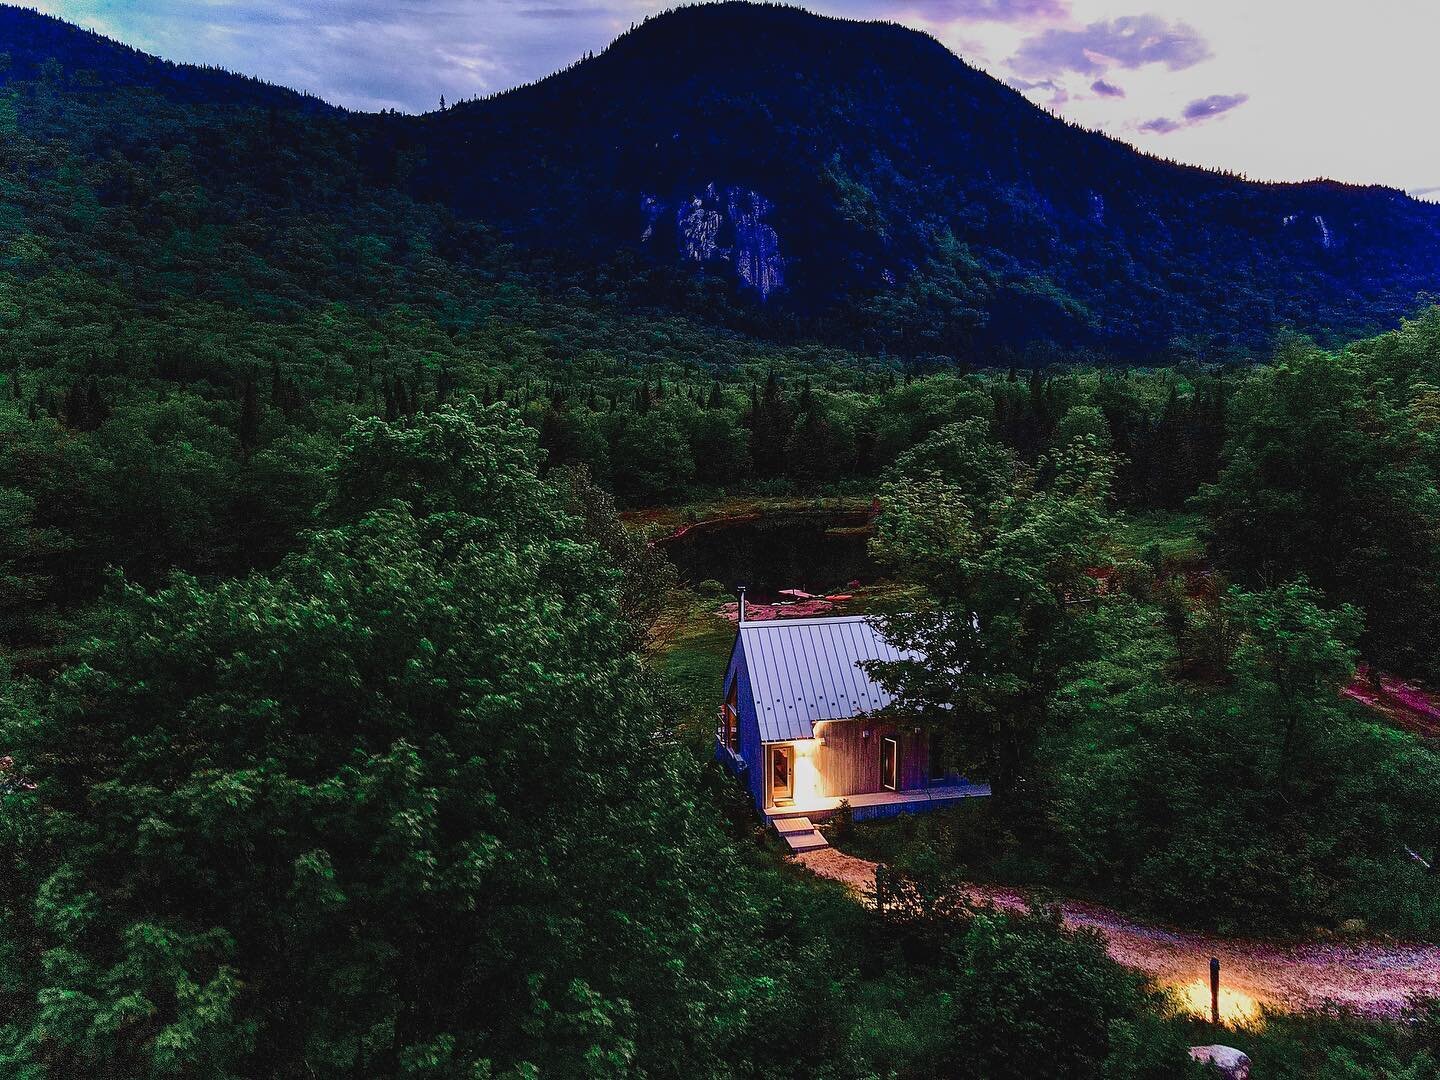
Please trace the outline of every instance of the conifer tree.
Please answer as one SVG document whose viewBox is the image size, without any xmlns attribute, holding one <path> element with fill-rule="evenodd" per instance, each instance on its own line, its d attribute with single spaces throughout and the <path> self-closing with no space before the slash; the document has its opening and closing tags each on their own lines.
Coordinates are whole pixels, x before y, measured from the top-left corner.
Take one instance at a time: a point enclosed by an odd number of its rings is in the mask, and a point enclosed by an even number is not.
<svg viewBox="0 0 1440 1080">
<path fill-rule="evenodd" d="M 260 404 L 255 380 L 252 374 L 247 373 L 243 381 L 240 412 L 238 424 L 238 438 L 241 449 L 242 459 L 248 461 L 259 443 L 260 411 Z"/>
</svg>

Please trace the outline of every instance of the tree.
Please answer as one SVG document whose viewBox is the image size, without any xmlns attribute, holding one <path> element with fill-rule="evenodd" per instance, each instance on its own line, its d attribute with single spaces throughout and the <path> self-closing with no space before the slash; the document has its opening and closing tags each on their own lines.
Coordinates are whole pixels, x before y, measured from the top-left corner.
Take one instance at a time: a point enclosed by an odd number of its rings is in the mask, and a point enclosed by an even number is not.
<svg viewBox="0 0 1440 1080">
<path fill-rule="evenodd" d="M 1287 785 L 1296 755 L 1321 727 L 1335 719 L 1338 694 L 1354 673 L 1356 654 L 1352 644 L 1362 628 L 1360 614 L 1349 606 L 1327 611 L 1319 593 L 1302 580 L 1259 593 L 1231 592 L 1230 602 L 1246 632 L 1234 662 L 1243 690 L 1279 723 L 1281 737 L 1276 766 L 1277 785 L 1283 790 Z"/>
<path fill-rule="evenodd" d="M 1440 822 L 1440 760 L 1408 735 L 1367 722 L 1338 693 L 1349 672 L 1357 618 L 1353 611 L 1324 609 L 1315 591 L 1298 582 L 1259 594 L 1231 591 L 1218 606 L 1240 635 L 1229 683 L 1177 679 L 1175 644 L 1160 610 L 1121 596 L 1108 598 L 1080 619 L 1091 646 L 1062 676 L 1051 703 L 1052 723 L 1039 753 L 1046 774 L 1047 820 L 1064 843 L 1065 862 L 1082 888 L 1104 888 L 1169 918 L 1230 930 L 1285 929 L 1356 917 L 1415 933 L 1440 924 L 1440 897 L 1422 869 L 1403 855 L 1405 847 L 1428 851 Z"/>
<path fill-rule="evenodd" d="M 11 869 L 0 886 L 0 1060 L 7 1075 L 86 1077 L 388 1075 L 467 1078 L 515 1068 L 553 1075 L 684 1075 L 691 1061 L 748 1053 L 736 1003 L 764 1011 L 785 986 L 787 964 L 758 963 L 745 907 L 731 905 L 727 879 L 737 871 L 694 813 L 682 760 L 666 749 L 608 567 L 553 487 L 538 478 L 534 434 L 501 408 L 469 413 L 448 407 L 392 425 L 364 420 L 348 435 L 322 528 L 276 570 L 210 586 L 181 575 L 154 595 L 125 584 L 109 608 L 106 629 L 48 691 L 12 683 L 0 703 L 0 742 L 12 756 L 0 794 L 0 831 Z"/>
<path fill-rule="evenodd" d="M 614 499 L 595 484 L 583 465 L 560 470 L 557 479 L 568 513 L 578 521 L 586 536 L 599 546 L 609 564 L 620 572 L 620 586 L 618 592 L 619 613 L 632 627 L 638 641 L 643 641 L 669 594 L 678 584 L 676 569 L 659 548 L 651 545 L 643 533 L 626 527 L 619 518 Z"/>
<path fill-rule="evenodd" d="M 958 452 L 947 455 L 948 473 L 895 481 L 882 492 L 883 509 L 871 547 L 876 557 L 929 589 L 931 601 L 916 610 L 885 618 L 886 634 L 898 647 L 915 651 L 922 659 L 876 664 L 877 676 L 897 693 L 898 707 L 945 725 L 973 764 L 985 769 L 999 802 L 1021 802 L 1034 772 L 1033 750 L 1044 723 L 1049 694 L 1069 657 L 1069 606 L 1093 592 L 1093 581 L 1085 572 L 1100 563 L 1106 500 L 1114 469 L 1091 440 L 1078 440 L 1036 470 L 1012 464 L 1010 483 L 992 497 L 967 494 L 956 478 L 995 473 L 992 449 L 979 442 L 968 444 L 973 470 Z M 949 441 L 952 452 L 967 444 Z"/>
<path fill-rule="evenodd" d="M 753 397 L 750 419 L 751 435 L 751 459 L 757 476 L 764 478 L 783 476 L 788 470 L 788 452 L 794 425 L 794 414 L 773 368 L 768 374 L 763 393 Z"/>
<path fill-rule="evenodd" d="M 1159 1020 L 1160 1004 L 1133 974 L 1120 970 L 1105 954 L 1104 939 L 1096 932 L 1063 933 L 1054 915 L 1004 918 L 977 916 L 950 947 L 958 975 L 948 990 L 943 1026 L 948 1052 L 939 1062 L 941 1075 L 991 1080 L 1028 1080 L 1033 1077 L 1119 1076 L 1150 1080 L 1183 1076 L 1189 1064 L 1186 1048 L 1175 1029 L 1166 1029 Z"/>
<path fill-rule="evenodd" d="M 1440 496 L 1412 417 L 1366 383 L 1370 375 L 1360 357 L 1331 355 L 1296 345 L 1278 357 L 1273 367 L 1256 373 L 1234 398 L 1232 427 L 1218 480 L 1203 489 L 1201 501 L 1209 516 L 1211 549 L 1242 584 L 1253 588 L 1304 574 L 1329 596 L 1363 610 L 1366 620 L 1360 646 L 1371 662 L 1414 674 L 1439 675 L 1435 657 L 1440 654 Z"/>
<path fill-rule="evenodd" d="M 1086 405 L 1076 405 L 1067 410 L 1057 425 L 1055 439 L 1057 445 L 1063 446 L 1075 439 L 1088 436 L 1094 438 L 1099 446 L 1109 449 L 1113 443 L 1110 427 L 1103 413 L 1097 407 Z"/>
<path fill-rule="evenodd" d="M 682 494 L 694 478 L 695 466 L 686 432 L 682 429 L 679 407 L 668 403 L 642 413 L 623 414 L 611 448 L 612 469 L 618 494 L 632 504 L 653 504 Z"/>
<path fill-rule="evenodd" d="M 238 438 L 243 458 L 248 461 L 258 444 L 261 414 L 257 388 L 253 375 L 247 373 L 243 381 L 241 405 L 238 424 Z"/>
</svg>

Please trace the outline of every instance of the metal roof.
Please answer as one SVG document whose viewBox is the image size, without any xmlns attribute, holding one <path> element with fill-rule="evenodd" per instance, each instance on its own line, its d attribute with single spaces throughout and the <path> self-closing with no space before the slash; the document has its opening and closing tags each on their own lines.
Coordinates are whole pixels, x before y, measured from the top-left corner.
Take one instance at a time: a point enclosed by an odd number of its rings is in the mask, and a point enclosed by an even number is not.
<svg viewBox="0 0 1440 1080">
<path fill-rule="evenodd" d="M 739 641 L 744 654 L 762 742 L 814 738 L 814 722 L 851 718 L 886 709 L 894 698 L 857 665 L 868 660 L 918 659 L 919 654 L 895 649 L 882 635 L 876 624 L 866 616 L 745 622 L 739 629 Z"/>
</svg>

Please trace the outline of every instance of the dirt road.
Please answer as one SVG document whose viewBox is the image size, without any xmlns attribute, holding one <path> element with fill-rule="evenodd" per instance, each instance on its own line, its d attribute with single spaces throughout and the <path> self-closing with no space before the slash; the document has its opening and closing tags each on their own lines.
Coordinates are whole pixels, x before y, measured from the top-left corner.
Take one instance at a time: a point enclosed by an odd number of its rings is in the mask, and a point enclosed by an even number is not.
<svg viewBox="0 0 1440 1080">
<path fill-rule="evenodd" d="M 1073 901 L 1055 903 L 1067 927 L 1094 929 L 1104 934 L 1112 958 L 1179 992 L 1190 1007 L 1203 1014 L 1209 1009 L 1208 971 L 1211 956 L 1221 959 L 1222 1013 L 1227 1020 L 1244 1021 L 1262 1006 L 1292 1011 L 1317 1007 L 1330 1000 L 1375 1017 L 1392 1017 L 1401 1012 L 1410 996 L 1440 996 L 1440 946 L 1389 944 L 1361 941 L 1283 946 L 1260 941 L 1227 939 L 1144 924 L 1099 906 Z M 801 854 L 794 859 L 818 875 L 843 882 L 863 896 L 873 885 L 876 864 L 829 848 Z M 976 885 L 970 890 L 976 901 L 1011 910 L 1026 907 L 1025 896 L 1014 890 Z"/>
</svg>

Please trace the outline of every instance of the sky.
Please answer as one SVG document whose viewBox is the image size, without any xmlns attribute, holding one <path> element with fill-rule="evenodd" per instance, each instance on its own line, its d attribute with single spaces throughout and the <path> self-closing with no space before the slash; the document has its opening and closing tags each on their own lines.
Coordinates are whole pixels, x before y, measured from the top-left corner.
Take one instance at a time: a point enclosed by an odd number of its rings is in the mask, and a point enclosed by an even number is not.
<svg viewBox="0 0 1440 1080">
<path fill-rule="evenodd" d="M 1054 112 L 1162 156 L 1269 180 L 1329 178 L 1389 185 L 1440 200 L 1440 141 L 1433 136 L 1437 81 L 1434 42 L 1440 39 L 1440 3 L 1435 0 L 1018 0 L 816 0 L 806 6 L 826 14 L 895 21 L 927 31 L 963 57 Z M 28 5 L 172 60 L 216 65 L 312 93 L 349 109 L 427 111 L 440 103 L 485 95 L 540 78 L 603 46 L 635 22 L 669 5 L 641 0 L 29 0 Z"/>
</svg>

